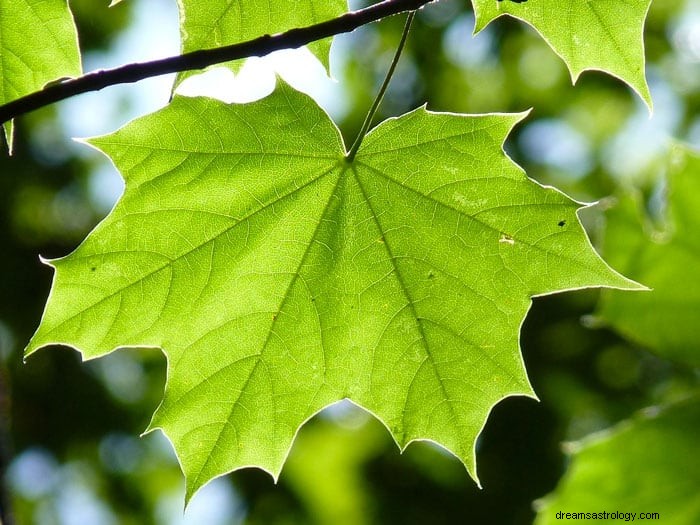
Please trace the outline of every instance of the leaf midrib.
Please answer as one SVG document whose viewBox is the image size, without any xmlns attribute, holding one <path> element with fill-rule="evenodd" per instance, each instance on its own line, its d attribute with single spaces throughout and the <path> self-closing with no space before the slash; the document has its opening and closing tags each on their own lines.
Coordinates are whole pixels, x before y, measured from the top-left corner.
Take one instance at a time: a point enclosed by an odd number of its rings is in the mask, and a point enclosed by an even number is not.
<svg viewBox="0 0 700 525">
<path fill-rule="evenodd" d="M 257 356 L 258 358 L 244 382 L 241 386 L 237 398 L 231 401 L 231 407 L 212 447 L 212 451 L 218 448 L 225 430 L 231 423 L 231 419 L 240 399 L 243 395 L 255 372 L 263 361 L 262 357 L 267 348 L 274 331 L 273 328 L 281 317 L 282 310 L 289 298 L 291 290 L 299 278 L 305 262 L 314 245 L 314 241 L 320 229 L 324 223 L 324 218 L 340 183 L 343 179 L 347 167 L 343 167 L 337 178 L 333 188 L 330 192 L 322 212 L 294 273 L 282 296 L 282 299 L 277 310 L 277 315 L 273 316 L 270 326 L 267 331 L 267 335 Z M 212 460 L 213 454 L 209 454 L 193 482 L 195 486 L 199 486 L 199 480 Z M 318 391 L 325 385 L 325 381 L 319 381 Z M 330 171 L 314 179 L 319 180 L 330 173 Z M 269 398 L 275 403 L 276 396 L 270 394 Z"/>
</svg>

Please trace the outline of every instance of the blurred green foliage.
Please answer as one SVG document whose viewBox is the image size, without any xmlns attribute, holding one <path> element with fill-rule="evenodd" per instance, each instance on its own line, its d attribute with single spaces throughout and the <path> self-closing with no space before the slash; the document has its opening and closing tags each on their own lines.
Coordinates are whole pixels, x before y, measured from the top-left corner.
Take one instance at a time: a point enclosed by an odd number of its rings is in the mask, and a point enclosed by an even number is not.
<svg viewBox="0 0 700 525">
<path fill-rule="evenodd" d="M 613 428 L 571 445 L 572 463 L 556 492 L 537 504 L 540 509 L 535 524 L 542 525 L 561 522 L 560 512 L 596 514 L 596 523 L 618 523 L 622 521 L 635 521 L 654 520 L 650 514 L 655 514 L 660 522 L 671 525 L 683 525 L 700 521 L 700 501 L 696 495 L 700 481 L 700 459 L 697 454 L 696 432 L 691 431 L 700 427 L 700 405 L 696 396 L 672 404 L 661 409 L 648 410 Z M 615 516 L 607 517 L 604 511 Z"/>
<path fill-rule="evenodd" d="M 626 296 L 616 291 L 607 291 L 603 293 L 597 314 L 630 339 L 647 346 L 660 355 L 696 367 L 700 366 L 700 326 L 698 322 L 700 309 L 700 238 L 696 234 L 700 225 L 700 211 L 695 200 L 700 193 L 700 156 L 680 146 L 673 148 L 665 175 L 665 216 L 657 226 L 648 220 L 639 200 L 624 194 L 606 215 L 605 248 L 610 263 L 632 278 L 645 282 L 653 291 L 649 293 Z"/>
<path fill-rule="evenodd" d="M 263 471 L 243 470 L 214 482 L 195 499 L 187 513 L 208 524 L 453 523 L 528 524 L 535 518 L 532 502 L 553 490 L 567 468 L 560 442 L 579 439 L 623 420 L 639 409 L 682 396 L 698 388 L 697 369 L 665 359 L 607 329 L 590 327 L 589 316 L 596 308 L 598 293 L 590 290 L 536 299 L 522 330 L 521 344 L 527 369 L 541 403 L 512 397 L 499 404 L 490 417 L 477 448 L 482 489 L 477 489 L 456 459 L 430 444 L 416 443 L 401 455 L 380 423 L 348 404 L 330 408 L 303 427 L 277 486 Z M 82 363 L 71 348 L 49 348 L 23 364 L 21 350 L 37 325 L 50 287 L 51 273 L 37 258 L 66 255 L 105 213 L 89 192 L 96 171 L 94 160 L 69 144 L 53 107 L 18 120 L 14 157 L 0 156 L 1 271 L 0 298 L 0 450 L 3 454 L 6 523 L 31 524 L 117 523 L 170 524 L 180 519 L 184 483 L 169 445 L 158 433 L 138 439 L 163 392 L 165 359 L 156 351 L 120 351 L 95 362 Z M 499 19 L 472 40 L 473 14 L 467 1 L 442 0 L 422 10 L 378 118 L 393 116 L 427 102 L 429 110 L 495 112 L 534 110 L 508 141 L 506 149 L 539 183 L 553 184 L 582 201 L 597 200 L 633 188 L 652 217 L 662 217 L 664 198 L 663 176 L 669 137 L 700 145 L 700 4 L 697 0 L 654 0 L 645 27 L 647 74 L 655 106 L 654 119 L 626 85 L 601 73 L 585 72 L 574 88 L 562 62 L 529 27 L 510 19 Z M 340 125 L 348 143 L 354 138 L 393 54 L 404 21 L 397 17 L 359 30 L 344 40 L 339 74 L 346 88 L 348 110 Z M 132 1 L 108 10 L 105 2 L 71 1 L 84 51 L 108 50 L 130 22 Z M 591 208 L 582 216 L 592 234 L 606 231 L 601 209 Z"/>
</svg>

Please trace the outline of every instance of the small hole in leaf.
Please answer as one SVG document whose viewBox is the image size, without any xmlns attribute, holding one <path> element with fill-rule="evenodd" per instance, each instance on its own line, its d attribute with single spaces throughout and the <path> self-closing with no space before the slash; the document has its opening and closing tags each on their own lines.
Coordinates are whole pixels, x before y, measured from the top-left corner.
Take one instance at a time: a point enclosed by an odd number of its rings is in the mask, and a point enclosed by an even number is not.
<svg viewBox="0 0 700 525">
<path fill-rule="evenodd" d="M 96 271 L 96 267 L 91 267 L 90 271 L 92 272 Z"/>
<path fill-rule="evenodd" d="M 428 279 L 434 279 L 435 275 L 434 275 L 433 271 L 429 271 L 428 275 Z"/>
<path fill-rule="evenodd" d="M 566 224 L 566 220 L 561 220 L 558 222 L 558 226 L 560 227 L 564 227 Z"/>
</svg>

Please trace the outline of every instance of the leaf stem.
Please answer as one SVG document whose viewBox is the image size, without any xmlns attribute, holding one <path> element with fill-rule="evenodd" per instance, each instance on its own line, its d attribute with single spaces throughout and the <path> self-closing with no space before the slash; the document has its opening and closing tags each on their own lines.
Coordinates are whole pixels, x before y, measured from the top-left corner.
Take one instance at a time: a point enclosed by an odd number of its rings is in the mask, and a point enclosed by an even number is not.
<svg viewBox="0 0 700 525">
<path fill-rule="evenodd" d="M 407 17 L 401 38 L 396 51 L 386 75 L 377 95 L 362 125 L 357 137 L 346 156 L 346 161 L 349 163 L 353 161 L 359 149 L 362 142 L 368 131 L 377 110 L 384 96 L 400 58 L 406 42 L 415 15 L 415 11 L 410 11 Z"/>
<path fill-rule="evenodd" d="M 212 49 L 205 49 L 153 61 L 127 64 L 113 69 L 93 71 L 80 77 L 59 81 L 51 82 L 42 89 L 7 103 L 0 105 L 0 124 L 26 113 L 82 93 L 97 91 L 109 86 L 125 83 L 131 83 L 152 77 L 177 72 L 202 69 L 211 65 L 253 56 L 263 56 L 280 49 L 300 47 L 317 40 L 352 31 L 357 28 L 385 17 L 417 9 L 434 0 L 385 0 L 372 6 L 342 15 L 336 18 L 306 27 L 292 29 L 283 33 L 272 35 L 264 35 L 248 41 Z"/>
</svg>

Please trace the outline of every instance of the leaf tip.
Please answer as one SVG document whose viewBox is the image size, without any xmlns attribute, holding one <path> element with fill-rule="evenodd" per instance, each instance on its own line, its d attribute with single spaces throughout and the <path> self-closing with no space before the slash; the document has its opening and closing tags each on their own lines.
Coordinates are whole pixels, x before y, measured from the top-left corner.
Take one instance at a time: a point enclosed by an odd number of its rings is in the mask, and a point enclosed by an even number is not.
<svg viewBox="0 0 700 525">
<path fill-rule="evenodd" d="M 99 140 L 103 136 L 98 136 L 94 137 L 73 137 L 71 140 L 76 143 L 86 146 L 103 154 L 107 154 L 99 147 Z"/>
<path fill-rule="evenodd" d="M 646 106 L 648 111 L 648 117 L 649 121 L 653 117 L 654 111 L 653 101 L 650 95 L 650 93 L 647 93 L 647 96 L 643 96 L 643 95 L 638 93 L 642 99 Z"/>
<path fill-rule="evenodd" d="M 42 347 L 41 346 L 34 344 L 32 338 L 23 351 L 22 360 L 23 364 L 27 363 L 29 357 Z"/>
<path fill-rule="evenodd" d="M 644 104 L 648 111 L 649 118 L 653 117 L 653 102 L 648 84 L 643 74 L 641 75 L 641 79 L 631 79 L 604 68 L 600 67 L 590 67 L 579 69 L 572 69 L 567 62 L 567 68 L 569 71 L 572 85 L 576 85 L 582 74 L 587 71 L 598 71 L 613 77 L 619 80 L 628 86 L 639 98 Z"/>
<path fill-rule="evenodd" d="M 610 267 L 610 271 L 614 274 L 614 278 L 609 283 L 605 283 L 602 287 L 612 289 L 627 291 L 640 291 L 645 292 L 652 291 L 652 289 L 638 282 L 628 278 Z"/>
<path fill-rule="evenodd" d="M 472 2 L 474 12 L 474 18 L 475 16 L 474 26 L 472 32 L 472 38 L 475 37 L 490 24 L 490 22 L 494 20 L 503 13 L 498 14 L 492 17 L 487 16 L 483 11 L 482 6 L 479 2 L 476 1 Z"/>
<path fill-rule="evenodd" d="M 7 146 L 8 155 L 11 156 L 13 155 L 14 131 L 13 119 L 9 121 L 4 123 L 3 126 L 3 135 L 5 139 L 5 142 Z"/>
<path fill-rule="evenodd" d="M 514 127 L 523 121 L 528 118 L 534 109 L 533 106 L 529 108 L 519 112 L 508 114 L 513 117 L 513 121 L 508 134 L 511 132 Z"/>
<path fill-rule="evenodd" d="M 55 262 L 59 259 L 56 259 L 46 258 L 40 255 L 39 256 L 39 261 L 43 264 L 50 267 L 55 269 L 56 267 Z"/>
<path fill-rule="evenodd" d="M 648 117 L 650 120 L 653 116 L 653 109 L 654 111 L 652 96 L 647 81 L 642 73 L 641 82 L 636 82 L 620 77 L 611 73 L 608 73 L 618 78 L 630 87 L 631 90 L 639 97 L 646 107 L 648 112 Z"/>
</svg>

